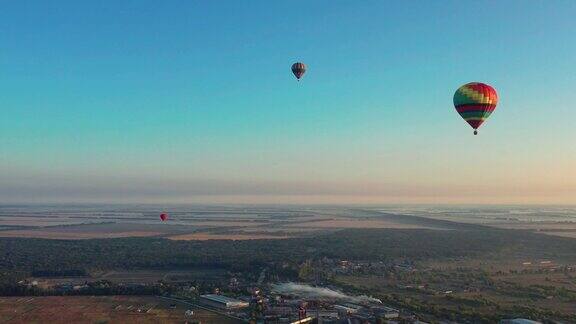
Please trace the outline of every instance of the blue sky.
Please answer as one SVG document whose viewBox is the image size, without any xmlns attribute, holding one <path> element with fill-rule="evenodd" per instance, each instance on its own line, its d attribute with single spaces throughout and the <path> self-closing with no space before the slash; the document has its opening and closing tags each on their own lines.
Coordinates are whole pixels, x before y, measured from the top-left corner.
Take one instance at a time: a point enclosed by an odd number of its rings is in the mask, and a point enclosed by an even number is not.
<svg viewBox="0 0 576 324">
<path fill-rule="evenodd" d="M 576 1 L 411 1 L 80 1 L 21 1 L 0 3 L 0 202 L 56 201 L 205 202 L 363 202 L 576 203 L 576 146 L 574 140 L 576 65 Z M 463 82 L 483 81 L 495 86 L 501 98 L 497 109 L 476 137 L 452 107 L 452 94 Z M 310 68 L 299 84 L 290 73 L 290 65 L 300 59 Z"/>
</svg>

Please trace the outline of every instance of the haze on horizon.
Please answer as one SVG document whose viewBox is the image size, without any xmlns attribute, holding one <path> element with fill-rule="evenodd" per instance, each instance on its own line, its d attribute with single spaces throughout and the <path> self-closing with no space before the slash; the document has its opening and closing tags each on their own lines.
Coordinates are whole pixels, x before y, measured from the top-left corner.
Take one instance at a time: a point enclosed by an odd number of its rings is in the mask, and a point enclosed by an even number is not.
<svg viewBox="0 0 576 324">
<path fill-rule="evenodd" d="M 67 0 L 56 2 L 24 1 L 4 3 L 0 12 L 0 88 L 0 203 L 33 202 L 268 203 L 483 203 L 575 204 L 576 193 L 576 146 L 574 142 L 576 59 L 574 1 L 536 2 L 517 1 L 480 3 L 456 1 L 406 3 L 378 1 L 203 2 L 168 1 L 159 6 L 157 1 L 104 1 L 93 3 Z M 459 86 L 472 80 L 493 84 L 501 98 L 497 109 L 476 136 L 454 110 L 451 96 Z M 294 80 L 289 65 L 298 60 L 308 63 L 309 71 L 300 83 Z"/>
</svg>

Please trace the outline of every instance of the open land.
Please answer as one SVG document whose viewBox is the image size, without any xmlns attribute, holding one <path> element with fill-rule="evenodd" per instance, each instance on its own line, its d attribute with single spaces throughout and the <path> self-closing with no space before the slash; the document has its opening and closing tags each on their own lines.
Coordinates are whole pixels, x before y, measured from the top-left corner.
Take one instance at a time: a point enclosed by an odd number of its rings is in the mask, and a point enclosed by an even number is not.
<svg viewBox="0 0 576 324">
<path fill-rule="evenodd" d="M 201 309 L 152 296 L 72 296 L 65 297 L 59 296 L 50 296 L 48 297 L 0 297 L 0 323 L 131 323 L 182 323 L 194 320 L 203 323 L 215 323 L 230 324 L 242 322 Z M 195 313 L 191 316 L 186 316 L 185 311 L 191 309 Z"/>
<path fill-rule="evenodd" d="M 336 287 L 351 294 L 373 296 L 390 306 L 406 310 L 424 321 L 447 320 L 475 323 L 493 323 L 503 318 L 518 317 L 565 322 L 576 322 L 576 239 L 568 235 L 576 232 L 576 212 L 547 208 L 543 214 L 501 208 L 441 210 L 407 210 L 341 207 L 174 207 L 167 222 L 158 221 L 158 210 L 141 207 L 120 209 L 99 207 L 90 212 L 63 210 L 0 210 L 0 219 L 6 220 L 0 229 L 0 274 L 19 284 L 3 287 L 10 295 L 20 288 L 30 295 L 40 290 L 52 294 L 134 294 L 136 297 L 17 297 L 34 299 L 1 299 L 5 306 L 15 307 L 17 315 L 0 313 L 14 323 L 33 322 L 44 316 L 65 316 L 49 313 L 52 300 L 62 303 L 67 300 L 58 298 L 78 298 L 77 304 L 69 302 L 71 318 L 52 317 L 57 321 L 88 322 L 106 321 L 173 322 L 182 321 L 183 309 L 174 312 L 150 295 L 176 295 L 197 300 L 200 294 L 211 293 L 217 288 L 225 294 L 242 295 L 257 285 L 265 291 L 276 282 L 295 281 Z M 156 304 L 150 313 L 142 314 L 127 306 L 139 303 L 141 308 Z M 204 323 L 226 323 L 213 319 L 205 319 Z M 8 224 L 11 216 L 20 221 Z"/>
<path fill-rule="evenodd" d="M 378 212 L 358 214 L 347 208 L 312 209 L 308 208 L 261 208 L 253 207 L 240 210 L 232 208 L 210 209 L 192 208 L 185 211 L 177 210 L 170 212 L 169 221 L 161 222 L 158 218 L 159 211 L 154 213 L 148 209 L 125 211 L 104 208 L 91 213 L 66 210 L 20 210 L 16 209 L 0 210 L 0 237 L 12 237 L 58 239 L 83 239 L 137 237 L 162 237 L 178 240 L 220 240 L 224 239 L 239 240 L 273 239 L 309 236 L 317 233 L 341 229 L 362 228 L 419 229 L 425 228 L 444 229 L 442 225 L 425 223 L 408 219 L 384 217 Z"/>
</svg>

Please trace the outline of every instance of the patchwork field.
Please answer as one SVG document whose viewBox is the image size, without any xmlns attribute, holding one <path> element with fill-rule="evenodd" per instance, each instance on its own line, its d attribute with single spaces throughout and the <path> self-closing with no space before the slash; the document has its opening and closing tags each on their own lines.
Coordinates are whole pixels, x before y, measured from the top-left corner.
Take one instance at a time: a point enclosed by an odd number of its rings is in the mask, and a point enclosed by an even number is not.
<svg viewBox="0 0 576 324">
<path fill-rule="evenodd" d="M 199 241 L 212 240 L 245 240 L 268 239 L 281 239 L 288 238 L 288 236 L 283 236 L 260 234 L 222 234 L 200 233 L 195 233 L 191 234 L 187 234 L 174 236 L 169 237 L 169 239 L 176 240 L 195 240 Z"/>
<path fill-rule="evenodd" d="M 15 237 L 77 240 L 82 239 L 136 237 L 163 237 L 175 240 L 238 240 L 279 239 L 313 235 L 317 232 L 324 232 L 350 228 L 376 228 L 409 229 L 425 228 L 442 229 L 440 226 L 416 219 L 397 217 L 385 217 L 380 213 L 366 212 L 345 208 L 315 208 L 247 207 L 243 208 L 225 207 L 198 207 L 176 208 L 166 211 L 170 214 L 168 221 L 163 222 L 158 219 L 158 213 L 151 208 L 136 207 L 123 209 L 105 208 L 99 209 L 95 207 L 93 211 L 77 210 L 37 210 L 33 208 L 0 210 L 0 237 Z"/>
<path fill-rule="evenodd" d="M 157 236 L 163 234 L 160 232 L 129 231 L 112 233 L 97 233 L 67 232 L 55 229 L 47 230 L 37 229 L 39 230 L 16 230 L 0 231 L 0 237 L 13 237 L 34 238 L 57 239 L 83 239 L 106 238 L 138 237 Z"/>
<path fill-rule="evenodd" d="M 288 226 L 293 227 L 316 228 L 396 228 L 400 229 L 421 228 L 429 228 L 422 225 L 408 224 L 397 222 L 390 221 L 386 220 L 370 219 L 362 219 L 346 218 L 342 217 L 333 219 L 316 221 L 306 222 L 299 224 L 292 224 Z"/>
<path fill-rule="evenodd" d="M 217 323 L 228 324 L 241 323 L 241 321 L 232 319 L 201 309 L 197 309 L 184 304 L 154 297 L 126 296 L 108 296 L 102 297 L 86 296 L 62 297 L 53 296 L 49 297 L 0 297 L 0 323 L 131 323 L 183 323 L 187 321 L 198 321 L 202 323 Z M 191 316 L 186 316 L 185 311 L 191 309 L 195 313 Z"/>
<path fill-rule="evenodd" d="M 168 221 L 162 223 L 158 217 L 160 210 L 150 206 L 144 207 L 105 207 L 99 206 L 87 211 L 83 209 L 46 209 L 29 207 L 25 208 L 0 208 L 0 237 L 14 237 L 60 239 L 80 239 L 164 236 L 174 240 L 218 240 L 225 239 L 238 240 L 275 239 L 313 235 L 317 232 L 322 232 L 353 228 L 426 229 L 453 229 L 459 226 L 486 226 L 510 229 L 519 229 L 538 232 L 544 234 L 576 238 L 576 223 L 568 216 L 564 217 L 554 214 L 538 219 L 531 216 L 521 217 L 519 213 L 507 214 L 500 210 L 487 210 L 481 213 L 464 209 L 448 211 L 442 210 L 434 212 L 415 209 L 388 211 L 368 208 L 322 207 L 220 207 L 173 207 L 167 210 L 169 217 Z"/>
</svg>

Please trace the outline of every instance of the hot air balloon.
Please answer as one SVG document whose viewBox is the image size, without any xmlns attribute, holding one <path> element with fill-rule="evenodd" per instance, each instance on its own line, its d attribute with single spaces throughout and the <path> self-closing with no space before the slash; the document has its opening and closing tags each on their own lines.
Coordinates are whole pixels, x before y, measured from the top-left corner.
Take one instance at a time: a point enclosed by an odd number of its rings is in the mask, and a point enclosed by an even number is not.
<svg viewBox="0 0 576 324">
<path fill-rule="evenodd" d="M 477 135 L 477 130 L 491 114 L 495 110 L 498 100 L 498 96 L 496 90 L 492 87 L 486 84 L 478 82 L 471 82 L 460 87 L 455 93 L 453 99 L 454 105 L 457 111 L 463 119 L 471 125 L 474 130 L 474 135 Z"/>
<path fill-rule="evenodd" d="M 306 65 L 303 63 L 297 62 L 292 65 L 291 70 L 298 80 L 305 74 L 306 70 Z"/>
<path fill-rule="evenodd" d="M 166 213 L 161 213 L 160 216 L 161 221 L 166 221 L 168 218 L 168 214 Z"/>
</svg>

